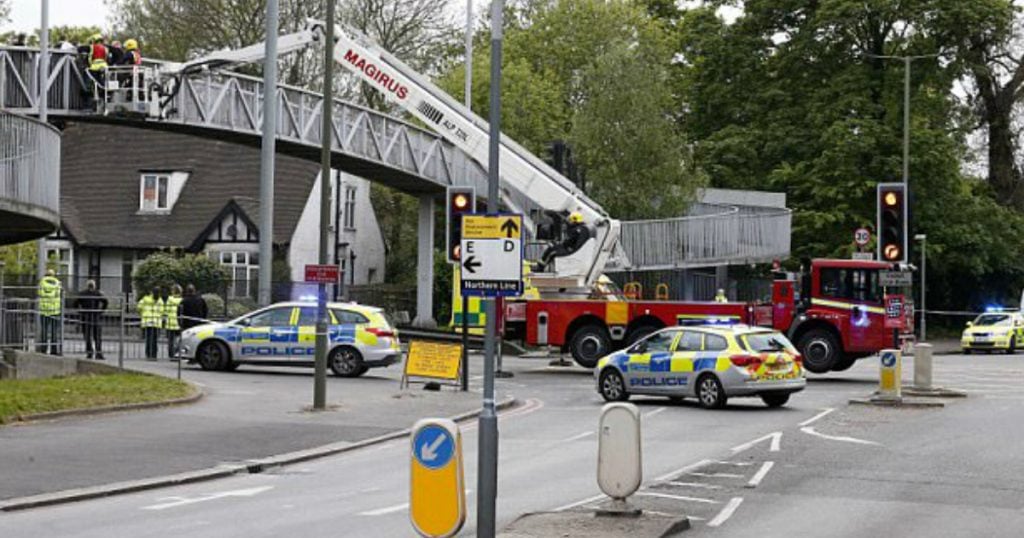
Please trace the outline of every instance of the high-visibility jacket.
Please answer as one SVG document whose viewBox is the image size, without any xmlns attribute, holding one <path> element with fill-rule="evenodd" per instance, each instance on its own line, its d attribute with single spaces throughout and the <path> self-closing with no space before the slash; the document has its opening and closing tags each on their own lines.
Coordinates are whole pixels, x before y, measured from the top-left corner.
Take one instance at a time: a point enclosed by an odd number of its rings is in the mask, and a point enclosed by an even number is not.
<svg viewBox="0 0 1024 538">
<path fill-rule="evenodd" d="M 715 302 L 723 303 L 728 302 L 728 301 L 727 297 L 723 294 L 716 294 L 715 298 L 714 299 Z"/>
<path fill-rule="evenodd" d="M 108 67 L 108 51 L 105 45 L 101 43 L 95 43 L 90 46 L 88 61 L 90 71 L 99 71 Z"/>
<path fill-rule="evenodd" d="M 131 50 L 126 52 L 124 59 L 122 62 L 123 65 L 142 65 L 142 58 L 141 53 L 137 50 Z"/>
<path fill-rule="evenodd" d="M 168 330 L 172 330 L 176 331 L 181 329 L 179 322 L 179 308 L 183 297 L 172 295 L 167 298 L 164 306 L 165 328 Z"/>
<path fill-rule="evenodd" d="M 161 328 L 164 312 L 164 300 L 158 297 L 155 297 L 151 294 L 147 294 L 138 301 L 137 308 L 140 315 L 140 325 L 144 328 Z"/>
<path fill-rule="evenodd" d="M 51 276 L 47 276 L 40 280 L 38 287 L 38 294 L 39 310 L 40 314 L 47 316 L 59 316 L 61 312 L 61 282 L 56 278 Z"/>
</svg>

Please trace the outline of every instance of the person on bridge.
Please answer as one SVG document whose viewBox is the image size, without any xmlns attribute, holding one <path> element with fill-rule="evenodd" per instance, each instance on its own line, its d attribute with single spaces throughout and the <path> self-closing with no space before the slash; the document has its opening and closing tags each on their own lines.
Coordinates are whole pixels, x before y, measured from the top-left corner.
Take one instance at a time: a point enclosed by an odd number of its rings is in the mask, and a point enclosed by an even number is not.
<svg viewBox="0 0 1024 538">
<path fill-rule="evenodd" d="M 564 238 L 561 242 L 551 245 L 543 252 L 538 270 L 543 271 L 547 269 L 554 258 L 570 255 L 578 251 L 591 237 L 591 231 L 584 221 L 582 215 L 578 212 L 572 212 L 568 218 L 568 226 L 564 233 Z"/>
<path fill-rule="evenodd" d="M 716 293 L 715 298 L 714 296 L 714 301 L 720 303 L 724 303 L 728 302 L 728 299 L 723 288 L 719 288 Z"/>
<path fill-rule="evenodd" d="M 41 330 L 39 352 L 61 355 L 62 311 L 62 284 L 55 276 L 54 269 L 48 269 L 45 276 L 40 280 L 37 291 L 38 297 L 38 309 L 40 317 L 40 326 Z"/>
<path fill-rule="evenodd" d="M 164 302 L 160 297 L 160 291 L 159 287 L 154 287 L 151 292 L 140 299 L 137 304 L 137 308 L 140 316 L 140 325 L 143 332 L 145 343 L 145 354 L 147 360 L 156 360 L 158 352 L 158 339 L 164 313 Z"/>
<path fill-rule="evenodd" d="M 88 359 L 104 360 L 102 342 L 101 314 L 108 308 L 108 301 L 98 289 L 95 280 L 89 280 L 86 284 L 86 288 L 74 302 L 74 307 L 79 309 L 86 349 L 86 354 Z"/>
<path fill-rule="evenodd" d="M 142 65 L 142 55 L 136 39 L 127 39 L 124 44 L 125 54 L 120 65 Z"/>
<path fill-rule="evenodd" d="M 104 88 L 105 74 L 108 67 L 108 50 L 104 43 L 104 37 L 100 34 L 94 34 L 91 39 L 91 43 L 88 48 L 87 69 L 88 76 L 94 86 L 94 97 L 101 98 L 105 97 Z"/>
<path fill-rule="evenodd" d="M 171 287 L 171 293 L 166 299 L 164 307 L 165 327 L 168 345 L 168 357 L 173 360 L 177 355 L 177 347 L 181 332 L 180 317 L 180 310 L 182 302 L 182 290 L 180 286 L 176 284 Z"/>
<path fill-rule="evenodd" d="M 119 40 L 114 40 L 108 48 L 108 55 L 107 62 L 109 66 L 119 66 L 123 64 L 126 56 L 126 51 L 122 44 Z"/>
</svg>

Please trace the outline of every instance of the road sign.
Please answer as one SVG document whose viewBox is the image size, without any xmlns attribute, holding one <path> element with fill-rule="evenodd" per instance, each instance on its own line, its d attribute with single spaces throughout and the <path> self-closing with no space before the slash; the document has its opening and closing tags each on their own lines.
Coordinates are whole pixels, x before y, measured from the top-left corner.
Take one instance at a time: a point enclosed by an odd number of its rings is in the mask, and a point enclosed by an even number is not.
<svg viewBox="0 0 1024 538">
<path fill-rule="evenodd" d="M 459 379 L 462 352 L 462 345 L 456 344 L 413 340 L 410 344 L 403 376 L 403 384 L 406 384 L 409 377 L 426 378 L 454 381 Z"/>
<path fill-rule="evenodd" d="M 854 241 L 857 245 L 862 247 L 867 245 L 870 241 L 871 237 L 870 231 L 867 228 L 861 227 L 854 230 Z"/>
<path fill-rule="evenodd" d="M 523 289 L 522 274 L 522 215 L 467 215 L 463 216 L 461 249 L 462 257 L 460 266 L 461 292 L 466 295 L 489 296 L 505 296 L 520 295 Z"/>
<path fill-rule="evenodd" d="M 463 526 L 466 516 L 461 437 L 458 427 L 453 421 L 445 419 L 422 419 L 414 425 L 411 436 L 410 518 L 414 528 L 422 537 L 449 537 L 455 535 Z"/>
<path fill-rule="evenodd" d="M 340 273 L 338 265 L 325 265 L 307 264 L 305 267 L 305 282 L 310 283 L 316 283 L 333 284 L 338 282 Z"/>
<path fill-rule="evenodd" d="M 608 403 L 602 409 L 599 422 L 598 471 L 598 485 L 604 493 L 614 499 L 624 499 L 634 493 L 640 486 L 642 479 L 642 462 L 640 412 L 634 404 L 624 403 Z"/>
<path fill-rule="evenodd" d="M 908 271 L 895 271 L 883 270 L 879 272 L 879 282 L 882 287 L 908 287 L 912 286 L 912 273 Z"/>
<path fill-rule="evenodd" d="M 900 351 L 895 349 L 885 349 L 880 352 L 880 372 L 879 389 L 876 397 L 880 399 L 891 400 L 899 400 L 901 397 L 901 386 L 902 382 L 901 369 L 902 364 Z"/>
<path fill-rule="evenodd" d="M 891 329 L 904 329 L 906 324 L 905 307 L 905 297 L 901 294 L 885 295 L 885 313 L 884 328 Z"/>
<path fill-rule="evenodd" d="M 874 260 L 874 253 L 868 252 L 853 252 L 850 259 L 856 260 L 860 260 L 869 261 Z"/>
</svg>

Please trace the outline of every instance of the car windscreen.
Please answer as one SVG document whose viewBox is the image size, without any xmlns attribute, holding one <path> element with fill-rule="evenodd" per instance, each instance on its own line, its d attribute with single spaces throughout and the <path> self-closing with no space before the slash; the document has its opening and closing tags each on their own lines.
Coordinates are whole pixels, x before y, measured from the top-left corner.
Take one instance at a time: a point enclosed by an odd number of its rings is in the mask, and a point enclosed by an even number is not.
<svg viewBox="0 0 1024 538">
<path fill-rule="evenodd" d="M 776 332 L 756 332 L 744 335 L 743 340 L 748 351 L 757 352 L 776 352 L 785 351 L 791 353 L 796 353 L 795 348 L 784 335 Z"/>
<path fill-rule="evenodd" d="M 1007 314 L 984 314 L 977 317 L 973 325 L 983 326 L 1004 325 L 1010 325 L 1011 316 Z"/>
</svg>

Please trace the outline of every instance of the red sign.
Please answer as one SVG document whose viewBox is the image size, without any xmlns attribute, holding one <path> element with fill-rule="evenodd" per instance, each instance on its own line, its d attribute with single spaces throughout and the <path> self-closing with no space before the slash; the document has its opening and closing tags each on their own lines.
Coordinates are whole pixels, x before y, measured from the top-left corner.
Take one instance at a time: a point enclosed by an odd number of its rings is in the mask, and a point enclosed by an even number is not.
<svg viewBox="0 0 1024 538">
<path fill-rule="evenodd" d="M 316 283 L 333 284 L 339 282 L 339 267 L 336 265 L 318 265 L 310 264 L 305 266 L 305 282 L 310 283 Z"/>
<path fill-rule="evenodd" d="M 885 314 L 884 327 L 890 329 L 904 329 L 906 326 L 906 319 L 905 315 L 906 303 L 904 295 L 899 294 L 885 296 Z"/>
</svg>

